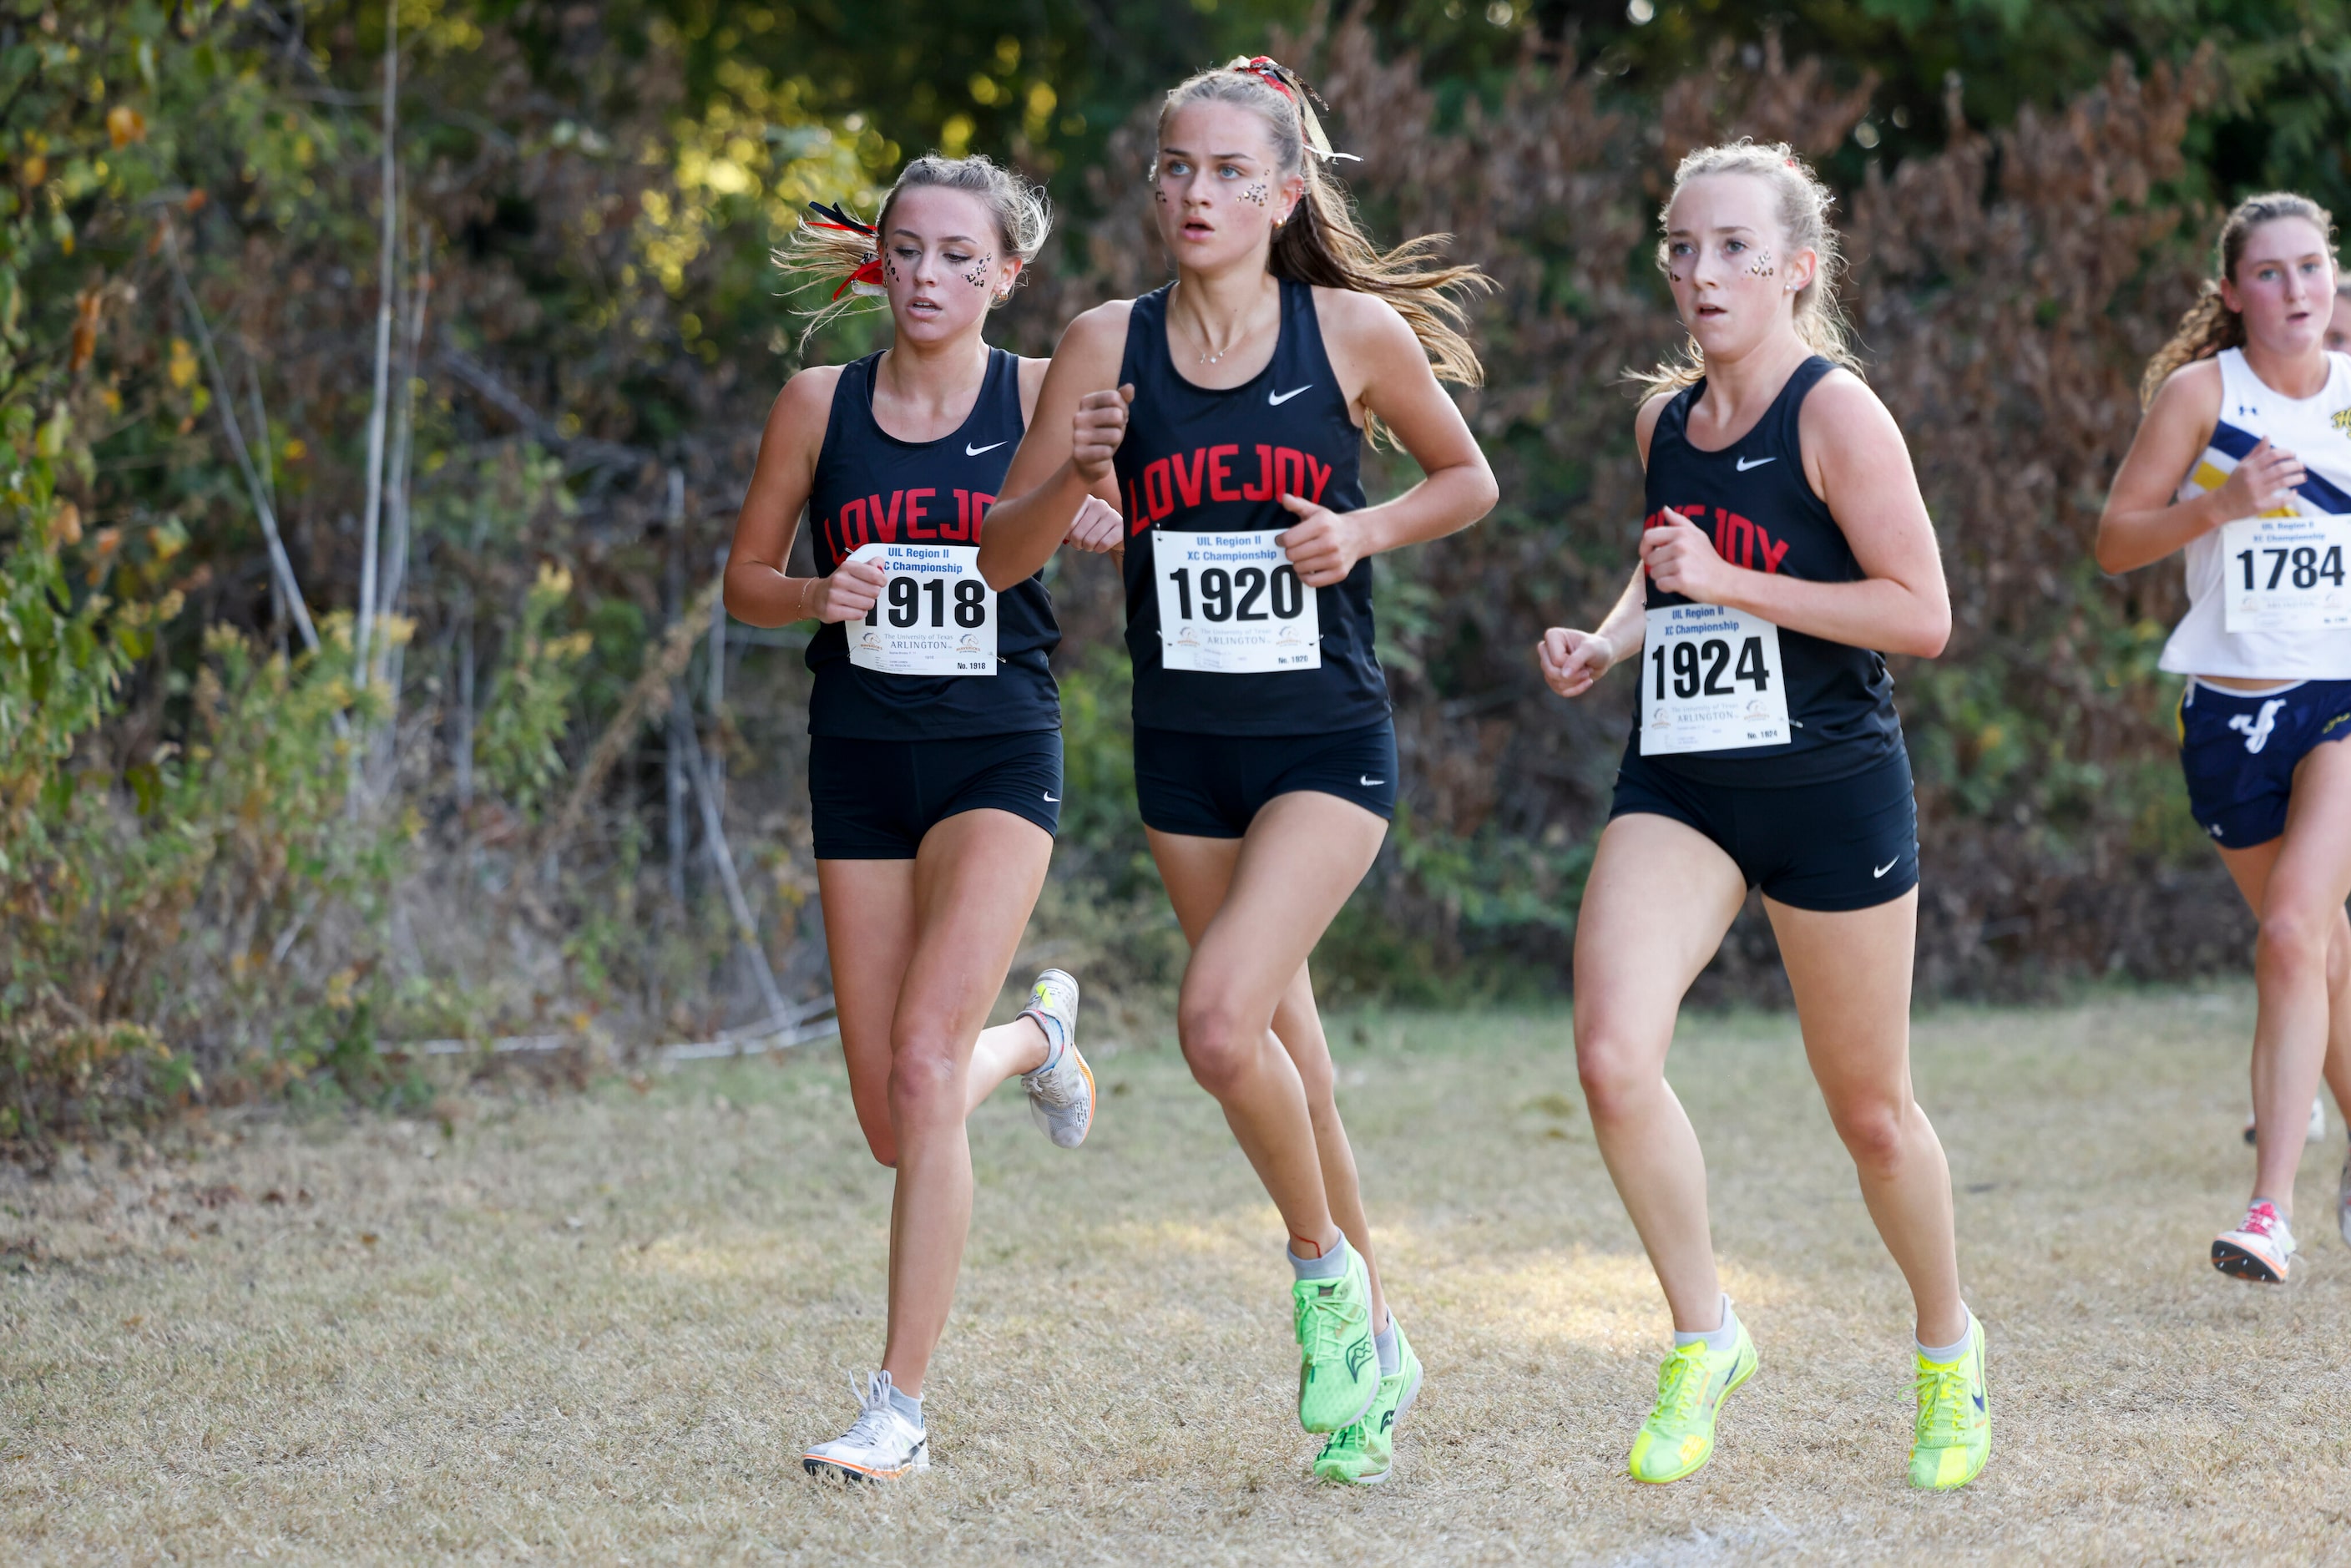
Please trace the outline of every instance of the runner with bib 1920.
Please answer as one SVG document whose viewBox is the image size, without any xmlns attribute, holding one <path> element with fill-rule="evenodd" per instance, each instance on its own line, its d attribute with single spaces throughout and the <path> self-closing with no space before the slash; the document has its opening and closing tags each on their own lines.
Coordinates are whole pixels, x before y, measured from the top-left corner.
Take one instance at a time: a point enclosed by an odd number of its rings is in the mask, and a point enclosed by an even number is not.
<svg viewBox="0 0 2351 1568">
<path fill-rule="evenodd" d="M 1338 184 L 1304 85 L 1276 62 L 1255 57 L 1188 78 L 1165 100 L 1152 182 L 1160 233 L 1178 276 L 1169 287 L 1089 310 L 1067 329 L 980 555 L 991 582 L 1036 570 L 1090 498 L 1121 503 L 1139 804 L 1155 859 L 1193 951 L 1178 998 L 1178 1037 L 1196 1079 L 1215 1096 L 1289 1230 L 1301 1427 L 1324 1437 L 1314 1473 L 1342 1484 L 1376 1484 L 1393 1471 L 1395 1429 L 1418 1393 L 1422 1368 L 1384 1296 L 1307 966 L 1311 948 L 1374 862 L 1395 804 L 1397 755 L 1384 678 L 1374 654 L 1370 555 L 1457 531 L 1484 515 L 1496 498 L 1491 471 L 1437 377 L 1474 383 L 1479 372 L 1453 295 L 1481 281 L 1473 268 L 1430 265 L 1425 240 L 1384 255 L 1362 233 Z M 1364 426 L 1392 432 L 1426 476 L 1394 500 L 1367 506 L 1358 475 Z"/>
</svg>

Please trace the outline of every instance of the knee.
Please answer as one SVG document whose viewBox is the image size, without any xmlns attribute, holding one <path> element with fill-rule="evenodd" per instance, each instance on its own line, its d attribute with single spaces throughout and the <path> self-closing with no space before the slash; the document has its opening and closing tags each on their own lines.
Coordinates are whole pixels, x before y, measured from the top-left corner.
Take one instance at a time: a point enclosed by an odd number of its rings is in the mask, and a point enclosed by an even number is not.
<svg viewBox="0 0 2351 1568">
<path fill-rule="evenodd" d="M 1629 1113 L 1642 1097 L 1656 1087 L 1662 1078 L 1642 1053 L 1604 1028 L 1578 1031 L 1576 1056 L 1579 1083 L 1594 1124 L 1605 1124 Z"/>
<path fill-rule="evenodd" d="M 1833 1122 L 1858 1169 L 1872 1175 L 1889 1173 L 1901 1160 L 1905 1144 L 1907 1104 L 1905 1101 L 1876 1098 L 1831 1107 Z"/>
<path fill-rule="evenodd" d="M 963 1113 L 963 1065 L 949 1041 L 914 1038 L 899 1040 L 894 1051 L 890 1080 L 890 1105 L 894 1121 L 900 1125 L 934 1123 L 942 1118 L 960 1122 Z"/>
<path fill-rule="evenodd" d="M 1220 1003 L 1194 1003 L 1187 1001 L 1178 1007 L 1178 1032 L 1183 1053 L 1196 1081 L 1212 1095 L 1221 1100 L 1238 1088 L 1249 1074 L 1263 1046 L 1264 1028 L 1250 1029 L 1231 1008 Z"/>
<path fill-rule="evenodd" d="M 2261 922 L 2256 956 L 2259 966 L 2274 973 L 2295 976 L 2321 976 L 2334 973 L 2337 963 L 2335 921 L 2332 911 L 2316 914 L 2292 905 L 2265 912 Z"/>
</svg>

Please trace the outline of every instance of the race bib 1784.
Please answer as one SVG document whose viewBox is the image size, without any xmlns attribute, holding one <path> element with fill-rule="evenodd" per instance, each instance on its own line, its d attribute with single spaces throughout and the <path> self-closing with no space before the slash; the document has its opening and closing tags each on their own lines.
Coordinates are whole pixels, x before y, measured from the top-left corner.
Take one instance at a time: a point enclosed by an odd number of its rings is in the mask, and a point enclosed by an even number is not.
<svg viewBox="0 0 2351 1568">
<path fill-rule="evenodd" d="M 2222 528 L 2224 627 L 2230 632 L 2319 631 L 2351 627 L 2351 591 L 2346 591 L 2346 547 L 2351 547 L 2351 517 L 2299 513 L 2248 517 L 2228 522 Z"/>
<path fill-rule="evenodd" d="M 1155 528 L 1152 531 L 1164 668 L 1214 673 L 1262 673 L 1319 669 L 1321 663 L 1317 591 L 1304 585 L 1276 540 L 1285 529 L 1234 533 L 1180 531 Z"/>
<path fill-rule="evenodd" d="M 883 592 L 862 620 L 846 626 L 851 662 L 862 668 L 893 674 L 994 676 L 997 673 L 997 598 L 977 569 L 977 547 L 872 542 L 855 550 L 847 559 L 879 563 L 887 575 Z"/>
<path fill-rule="evenodd" d="M 1791 735 L 1777 626 L 1766 620 L 1731 608 L 1701 603 L 1649 609 L 1646 614 L 1641 702 L 1641 751 L 1644 756 L 1686 753 L 1787 744 Z"/>
</svg>

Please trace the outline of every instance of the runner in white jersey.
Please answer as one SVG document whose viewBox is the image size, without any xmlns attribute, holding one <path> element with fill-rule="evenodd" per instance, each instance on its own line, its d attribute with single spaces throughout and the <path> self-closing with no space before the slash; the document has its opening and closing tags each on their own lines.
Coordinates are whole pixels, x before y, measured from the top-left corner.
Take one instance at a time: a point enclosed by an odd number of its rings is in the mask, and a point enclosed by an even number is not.
<svg viewBox="0 0 2351 1568">
<path fill-rule="evenodd" d="M 2184 550 L 2189 606 L 2166 646 L 2160 667 L 2188 677 L 2178 725 L 2190 806 L 2260 923 L 2255 965 L 2259 1006 L 2251 1061 L 2257 1166 L 2245 1218 L 2211 1243 L 2213 1266 L 2237 1278 L 2282 1283 L 2290 1272 L 2294 1185 L 2323 1071 L 2341 1106 L 2351 1102 L 2351 752 L 2330 743 L 2351 737 L 2351 358 L 2325 348 L 2337 283 L 2332 218 L 2306 197 L 2273 193 L 2243 201 L 2224 222 L 2218 243 L 2219 275 L 2147 369 L 2147 413 L 2114 484 L 2097 534 L 2096 559 L 2109 572 L 2129 571 Z M 2351 1243 L 2351 1160 L 2338 1189 L 2338 1228 Z"/>
</svg>

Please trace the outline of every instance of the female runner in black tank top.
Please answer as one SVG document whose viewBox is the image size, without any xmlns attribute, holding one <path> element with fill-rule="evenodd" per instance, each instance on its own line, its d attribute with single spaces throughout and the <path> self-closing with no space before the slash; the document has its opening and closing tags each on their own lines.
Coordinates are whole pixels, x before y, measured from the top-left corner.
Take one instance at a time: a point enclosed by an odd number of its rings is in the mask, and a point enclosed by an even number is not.
<svg viewBox="0 0 2351 1568">
<path fill-rule="evenodd" d="M 1907 1029 L 1917 914 L 1915 804 L 1882 650 L 1933 657 L 1951 622 L 1934 534 L 1898 427 L 1850 366 L 1834 302 L 1828 194 L 1786 148 L 1742 144 L 1692 152 L 1677 171 L 1661 258 L 1698 361 L 1660 375 L 1635 425 L 1647 476 L 1640 568 L 1598 632 L 1552 629 L 1538 650 L 1544 676 L 1561 696 L 1579 696 L 1614 663 L 1636 663 L 1635 724 L 1579 913 L 1574 964 L 1576 1060 L 1602 1155 L 1658 1275 L 1677 1333 L 1653 1412 L 1635 1435 L 1627 1467 L 1643 1481 L 1680 1479 L 1711 1457 L 1716 1406 L 1757 1367 L 1756 1349 L 1720 1289 L 1708 1231 L 1706 1166 L 1692 1124 L 1663 1076 L 1681 998 L 1715 953 L 1752 885 L 1761 887 L 1794 996 L 1808 1057 L 1875 1220 L 1916 1300 L 1912 1484 L 1940 1489 L 1971 1480 L 1990 1450 L 1980 1331 L 1960 1299 L 1949 1172 L 1936 1135 L 1911 1094 Z"/>
<path fill-rule="evenodd" d="M 1123 510 L 1139 795 L 1155 860 L 1193 950 L 1179 998 L 1178 1034 L 1196 1079 L 1216 1097 L 1289 1229 L 1301 1362 L 1301 1424 L 1326 1437 L 1316 1473 L 1345 1482 L 1376 1482 L 1388 1472 L 1394 1426 L 1418 1389 L 1419 1365 L 1387 1313 L 1368 1259 L 1369 1235 L 1306 966 L 1311 950 L 1375 857 L 1394 803 L 1395 754 L 1384 685 L 1372 653 L 1369 556 L 1467 527 L 1492 506 L 1496 486 L 1480 452 L 1430 365 L 1466 382 L 1478 374 L 1447 291 L 1477 277 L 1470 268 L 1426 269 L 1381 256 L 1360 234 L 1319 160 L 1329 155 L 1296 78 L 1263 58 L 1201 74 L 1171 91 L 1163 111 L 1154 179 L 1161 236 L 1178 270 L 1170 288 L 1088 311 L 1065 333 L 981 554 L 990 581 L 1012 582 L 1034 570 L 1065 538 L 1096 543 L 1071 519 L 1090 498 L 1116 499 Z M 1427 477 L 1394 501 L 1365 507 L 1355 472 L 1366 419 L 1391 429 Z"/>
<path fill-rule="evenodd" d="M 928 1465 L 922 1381 L 951 1303 L 973 1200 L 967 1114 L 1007 1078 L 1022 1074 L 1040 1121 L 1058 1145 L 1075 1146 L 1092 1118 L 1092 1084 L 1073 1040 L 1077 985 L 1056 969 L 1040 977 L 1028 1010 L 1009 1024 L 985 1029 L 1048 869 L 1061 789 L 1058 698 L 1047 660 L 1059 636 L 1041 581 L 1019 580 L 991 595 L 977 580 L 974 552 L 1047 368 L 987 347 L 981 329 L 1042 242 L 1048 219 L 1040 196 L 987 160 L 928 158 L 907 165 L 872 230 L 821 208 L 780 260 L 797 271 L 854 270 L 841 287 L 887 298 L 894 329 L 891 349 L 847 366 L 810 367 L 791 378 L 770 413 L 726 575 L 726 610 L 763 627 L 813 618 L 810 783 L 819 880 L 841 1031 L 856 1113 L 876 1160 L 896 1169 L 885 1352 L 848 1434 L 805 1453 L 809 1469 L 886 1479 Z M 805 506 L 818 575 L 795 578 L 785 570 Z"/>
</svg>

